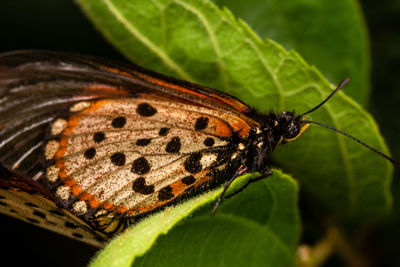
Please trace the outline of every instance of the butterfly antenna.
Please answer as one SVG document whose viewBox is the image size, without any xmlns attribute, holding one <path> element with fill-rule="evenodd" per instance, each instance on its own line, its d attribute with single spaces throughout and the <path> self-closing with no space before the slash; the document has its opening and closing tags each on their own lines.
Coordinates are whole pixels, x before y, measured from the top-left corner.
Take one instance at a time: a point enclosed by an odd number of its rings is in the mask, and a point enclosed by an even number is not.
<svg viewBox="0 0 400 267">
<path fill-rule="evenodd" d="M 379 151 L 365 143 L 358 139 L 346 133 L 327 125 L 322 123 L 308 120 L 305 120 L 301 122 L 304 123 L 311 123 L 319 125 L 325 127 L 341 134 L 347 137 L 348 137 L 366 147 L 372 151 L 383 157 L 395 165 L 396 165 L 400 167 L 400 162 L 394 159 Z"/>
<path fill-rule="evenodd" d="M 340 82 L 336 89 L 332 92 L 331 93 L 328 97 L 319 104 L 310 110 L 300 115 L 299 117 L 301 117 L 314 111 L 319 108 L 324 104 L 336 93 L 346 85 L 350 80 L 350 78 L 347 78 Z"/>
</svg>

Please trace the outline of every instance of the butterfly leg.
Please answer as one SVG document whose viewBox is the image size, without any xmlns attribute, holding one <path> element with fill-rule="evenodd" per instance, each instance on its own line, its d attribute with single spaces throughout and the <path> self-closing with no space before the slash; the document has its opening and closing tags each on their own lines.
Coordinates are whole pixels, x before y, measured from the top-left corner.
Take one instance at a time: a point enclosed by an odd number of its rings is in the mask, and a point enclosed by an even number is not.
<svg viewBox="0 0 400 267">
<path fill-rule="evenodd" d="M 256 177 L 248 180 L 245 185 L 244 185 L 239 189 L 231 194 L 230 194 L 224 197 L 227 199 L 228 199 L 236 195 L 241 192 L 251 184 L 258 181 L 266 178 L 272 175 L 274 173 L 270 170 L 268 170 L 264 173 L 263 173 Z"/>
<path fill-rule="evenodd" d="M 227 190 L 234 180 L 245 173 L 247 171 L 247 167 L 243 165 L 236 171 L 236 172 L 232 177 L 224 186 L 224 188 L 217 200 L 212 211 L 211 216 L 214 216 L 215 213 L 218 208 L 222 202 L 224 196 Z M 272 175 L 272 171 L 268 170 L 266 172 L 262 174 L 258 177 L 250 180 L 241 188 L 236 192 L 230 195 L 229 197 L 230 197 L 240 192 L 245 188 L 251 183 L 267 177 L 271 175 Z"/>
</svg>

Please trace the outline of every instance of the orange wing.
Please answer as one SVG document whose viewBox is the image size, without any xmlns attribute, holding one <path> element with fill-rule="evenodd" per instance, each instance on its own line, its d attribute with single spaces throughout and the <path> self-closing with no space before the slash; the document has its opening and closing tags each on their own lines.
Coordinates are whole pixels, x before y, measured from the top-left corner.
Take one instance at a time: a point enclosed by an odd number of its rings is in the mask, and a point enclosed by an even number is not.
<svg viewBox="0 0 400 267">
<path fill-rule="evenodd" d="M 169 99 L 147 95 L 139 95 L 134 98 L 107 99 L 96 101 L 86 101 L 77 103 L 69 109 L 72 111 L 70 117 L 58 118 L 50 127 L 48 141 L 45 146 L 45 156 L 50 165 L 46 171 L 46 177 L 50 188 L 61 203 L 78 216 L 82 217 L 90 223 L 97 223 L 102 220 L 105 234 L 109 234 L 122 230 L 121 225 L 113 221 L 120 221 L 121 217 L 136 217 L 151 212 L 188 194 L 191 189 L 206 187 L 215 177 L 212 173 L 215 168 L 225 169 L 235 149 L 231 139 L 234 134 L 240 132 L 248 134 L 249 128 L 242 119 L 230 114 L 202 107 L 179 102 L 173 102 Z"/>
<path fill-rule="evenodd" d="M 225 121 L 230 125 L 234 131 L 239 131 L 240 138 L 245 138 L 250 128 L 259 127 L 258 123 L 248 118 L 245 114 L 253 110 L 232 96 L 205 87 L 158 74 L 142 69 L 134 65 L 116 63 L 112 61 L 74 54 L 40 51 L 18 51 L 0 55 L 0 161 L 3 166 L 12 171 L 30 179 L 40 180 L 42 176 L 43 165 L 40 160 L 41 148 L 49 124 L 75 103 L 99 99 L 106 99 L 126 97 L 136 97 L 145 94 L 152 98 L 160 97 L 167 98 L 172 102 L 202 107 L 207 109 L 219 111 L 232 117 L 240 119 L 231 121 L 225 117 Z"/>
</svg>

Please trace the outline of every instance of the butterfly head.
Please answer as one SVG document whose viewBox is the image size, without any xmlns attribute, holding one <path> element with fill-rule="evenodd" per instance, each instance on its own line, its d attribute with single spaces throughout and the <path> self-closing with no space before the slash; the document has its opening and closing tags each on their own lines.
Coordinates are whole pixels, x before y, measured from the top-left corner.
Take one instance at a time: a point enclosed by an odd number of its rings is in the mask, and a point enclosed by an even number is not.
<svg viewBox="0 0 400 267">
<path fill-rule="evenodd" d="M 300 115 L 297 115 L 293 112 L 283 112 L 278 115 L 278 119 L 275 123 L 275 127 L 277 123 L 279 126 L 281 137 L 278 144 L 284 144 L 296 140 L 310 125 L 311 121 L 307 120 L 304 116 L 318 109 L 322 106 L 335 94 L 349 82 L 348 78 L 344 79 L 332 93 L 320 103 L 316 106 L 308 111 Z"/>
<path fill-rule="evenodd" d="M 278 143 L 278 144 L 282 144 L 296 140 L 298 138 L 306 131 L 310 124 L 305 122 L 305 118 L 301 116 L 297 116 L 294 112 L 281 112 L 277 117 L 277 119 L 274 126 L 278 127 L 280 134 L 280 139 Z"/>
<path fill-rule="evenodd" d="M 297 116 L 292 112 L 283 112 L 278 115 L 278 120 L 275 121 L 275 124 L 280 124 L 280 129 L 281 137 L 277 144 L 283 144 L 295 140 L 308 128 L 311 123 L 322 126 L 326 128 L 330 129 L 355 141 L 386 159 L 395 165 L 400 167 L 400 162 L 394 159 L 372 147 L 351 135 L 341 131 L 337 129 L 322 123 L 310 120 L 309 120 L 303 116 L 310 113 L 318 109 L 322 106 L 335 94 L 349 82 L 349 78 L 345 78 L 332 93 L 319 104 L 313 108 L 306 112 L 302 114 Z"/>
</svg>

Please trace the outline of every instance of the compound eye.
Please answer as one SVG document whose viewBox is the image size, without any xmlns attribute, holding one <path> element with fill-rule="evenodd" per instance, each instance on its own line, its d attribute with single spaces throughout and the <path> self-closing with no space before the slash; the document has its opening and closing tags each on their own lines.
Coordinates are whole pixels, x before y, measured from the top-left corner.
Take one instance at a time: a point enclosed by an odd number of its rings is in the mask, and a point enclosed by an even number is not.
<svg viewBox="0 0 400 267">
<path fill-rule="evenodd" d="M 308 128 L 310 124 L 308 123 L 298 123 L 292 122 L 288 124 L 286 131 L 286 133 L 283 138 L 285 142 L 290 142 L 295 140 L 300 136 L 301 136 L 304 131 Z"/>
<path fill-rule="evenodd" d="M 296 124 L 292 122 L 293 123 L 289 123 L 289 125 L 288 125 L 285 137 L 285 139 L 291 139 L 295 138 L 299 135 L 300 131 L 298 124 Z"/>
</svg>

